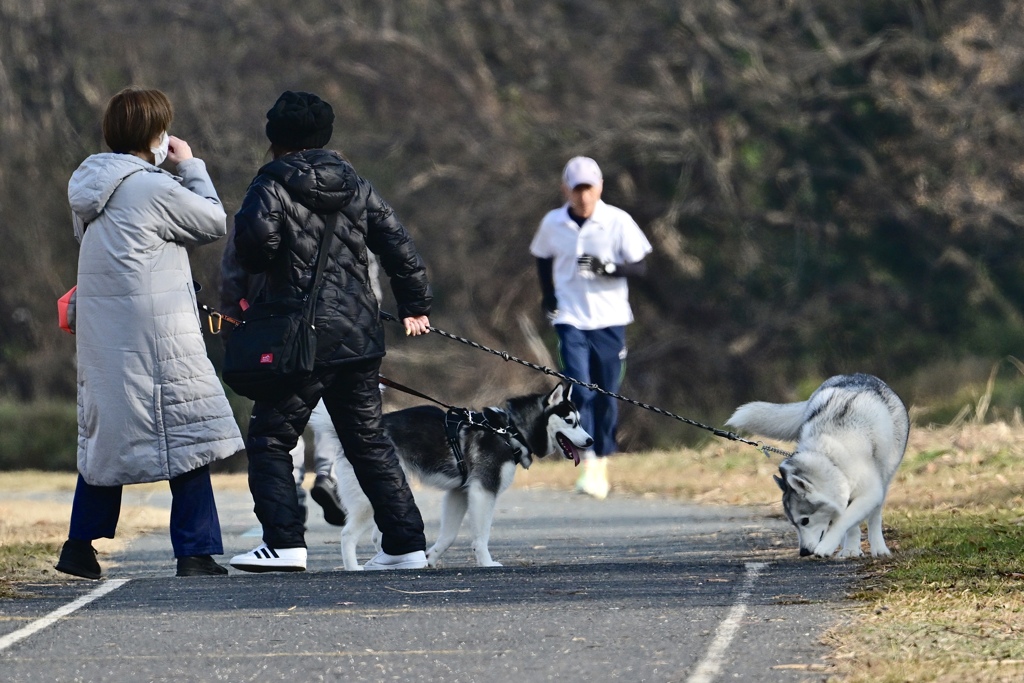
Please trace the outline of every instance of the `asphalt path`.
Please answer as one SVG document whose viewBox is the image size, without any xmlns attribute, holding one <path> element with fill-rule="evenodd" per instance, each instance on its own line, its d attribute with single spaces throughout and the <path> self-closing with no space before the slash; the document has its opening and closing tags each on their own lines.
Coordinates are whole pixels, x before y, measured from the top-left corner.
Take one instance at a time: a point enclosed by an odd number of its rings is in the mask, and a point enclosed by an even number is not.
<svg viewBox="0 0 1024 683">
<path fill-rule="evenodd" d="M 337 528 L 328 526 L 313 503 L 308 527 L 308 572 L 249 574 L 232 569 L 229 577 L 176 578 L 166 530 L 145 535 L 114 556 L 100 557 L 107 575 L 104 581 L 61 580 L 27 587 L 31 596 L 0 601 L 0 680 L 13 682 L 56 681 L 427 681 L 465 682 L 602 681 L 756 682 L 824 681 L 822 634 L 842 617 L 859 563 L 798 559 L 794 531 L 770 510 L 686 505 L 660 499 L 614 495 L 604 501 L 548 490 L 509 490 L 498 502 L 490 550 L 504 568 L 475 568 L 466 528 L 436 570 L 342 572 Z M 259 544 L 259 528 L 247 493 L 217 492 L 227 558 Z M 440 498 L 436 492 L 418 487 L 415 494 L 426 519 L 428 540 L 436 536 Z M 136 494 L 127 486 L 125 502 L 169 507 L 169 493 Z M 368 541 L 360 550 L 361 562 L 373 554 Z"/>
</svg>

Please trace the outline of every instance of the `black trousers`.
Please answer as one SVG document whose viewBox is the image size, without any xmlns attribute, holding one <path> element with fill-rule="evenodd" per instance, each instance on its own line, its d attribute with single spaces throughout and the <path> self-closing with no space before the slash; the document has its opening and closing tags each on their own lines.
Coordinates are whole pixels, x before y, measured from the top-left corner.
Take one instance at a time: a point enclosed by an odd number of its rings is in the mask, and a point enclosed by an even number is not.
<svg viewBox="0 0 1024 683">
<path fill-rule="evenodd" d="M 293 478 L 290 451 L 296 444 L 319 400 L 323 399 L 348 459 L 363 490 L 373 506 L 375 522 L 382 533 L 382 549 L 389 554 L 402 554 L 425 549 L 423 521 L 393 446 L 381 427 L 382 406 L 378 382 L 379 358 L 336 366 L 316 368 L 308 383 L 294 395 L 277 402 L 255 402 L 247 436 L 249 485 L 254 501 L 254 512 L 263 526 L 263 541 L 272 548 L 305 547 L 304 524 Z"/>
</svg>

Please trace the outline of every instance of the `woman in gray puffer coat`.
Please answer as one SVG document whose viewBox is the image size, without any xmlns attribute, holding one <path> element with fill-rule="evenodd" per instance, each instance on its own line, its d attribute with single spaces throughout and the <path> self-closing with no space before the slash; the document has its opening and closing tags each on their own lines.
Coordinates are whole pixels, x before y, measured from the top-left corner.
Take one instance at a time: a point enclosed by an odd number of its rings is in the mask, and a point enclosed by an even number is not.
<svg viewBox="0 0 1024 683">
<path fill-rule="evenodd" d="M 202 336 L 187 248 L 212 242 L 226 235 L 226 216 L 205 167 L 183 140 L 166 135 L 173 114 L 170 102 L 161 91 L 129 88 L 112 97 L 103 119 L 104 138 L 113 152 L 89 156 L 72 175 L 68 192 L 80 247 L 76 299 L 76 334 L 78 361 L 78 478 L 68 538 L 56 568 L 65 573 L 95 579 L 102 575 L 90 541 L 101 537 L 114 538 L 120 508 L 122 484 L 169 480 L 173 497 L 169 528 L 179 576 L 227 574 L 210 556 L 224 553 L 208 465 L 245 447 L 225 395 L 208 356 Z M 177 165 L 178 177 L 158 168 L 165 158 Z"/>
</svg>

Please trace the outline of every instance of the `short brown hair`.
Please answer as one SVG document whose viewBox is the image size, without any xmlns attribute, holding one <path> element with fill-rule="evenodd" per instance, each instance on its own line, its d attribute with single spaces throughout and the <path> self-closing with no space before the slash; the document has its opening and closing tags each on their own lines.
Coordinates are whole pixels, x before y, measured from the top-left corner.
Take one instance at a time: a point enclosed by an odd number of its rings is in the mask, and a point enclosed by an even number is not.
<svg viewBox="0 0 1024 683">
<path fill-rule="evenodd" d="M 167 131 L 173 118 L 173 108 L 167 96 L 159 90 L 128 87 L 115 94 L 108 103 L 103 119 L 102 128 L 105 141 L 112 151 L 118 153 L 128 153 L 140 151 L 148 151 L 154 138 Z"/>
</svg>

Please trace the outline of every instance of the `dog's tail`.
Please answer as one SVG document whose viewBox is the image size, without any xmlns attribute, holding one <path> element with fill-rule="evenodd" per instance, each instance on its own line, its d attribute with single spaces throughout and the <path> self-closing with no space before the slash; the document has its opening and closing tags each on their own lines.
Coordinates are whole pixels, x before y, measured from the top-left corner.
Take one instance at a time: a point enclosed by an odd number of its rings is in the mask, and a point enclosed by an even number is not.
<svg viewBox="0 0 1024 683">
<path fill-rule="evenodd" d="M 794 403 L 779 404 L 764 402 L 752 402 L 740 406 L 726 422 L 726 425 L 755 434 L 781 440 L 793 441 L 797 440 L 801 427 L 805 421 L 806 401 Z"/>
</svg>

